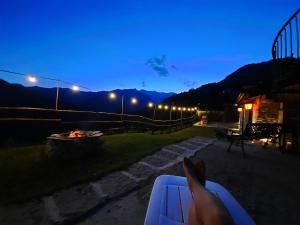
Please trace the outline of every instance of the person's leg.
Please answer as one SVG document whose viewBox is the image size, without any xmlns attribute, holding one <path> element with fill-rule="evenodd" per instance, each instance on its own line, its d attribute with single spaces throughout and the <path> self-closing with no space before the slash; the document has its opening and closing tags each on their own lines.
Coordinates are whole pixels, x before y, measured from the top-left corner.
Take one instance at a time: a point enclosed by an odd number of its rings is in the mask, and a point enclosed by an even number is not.
<svg viewBox="0 0 300 225">
<path fill-rule="evenodd" d="M 196 162 L 196 167 L 190 160 L 185 158 L 183 165 L 185 174 L 187 178 L 188 184 L 193 196 L 193 201 L 190 212 L 189 217 L 189 225 L 233 225 L 234 223 L 229 213 L 221 201 L 206 189 L 203 185 L 205 182 L 205 165 L 203 161 Z"/>
</svg>

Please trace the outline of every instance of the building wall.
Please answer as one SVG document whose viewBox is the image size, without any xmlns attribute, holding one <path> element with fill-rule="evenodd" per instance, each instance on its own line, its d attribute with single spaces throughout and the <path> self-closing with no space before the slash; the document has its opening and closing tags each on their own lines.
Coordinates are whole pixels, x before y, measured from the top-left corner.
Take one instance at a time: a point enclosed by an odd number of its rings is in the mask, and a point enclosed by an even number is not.
<svg viewBox="0 0 300 225">
<path fill-rule="evenodd" d="M 282 103 L 278 102 L 276 102 L 273 100 L 268 99 L 264 99 L 262 98 L 259 103 L 259 107 L 257 107 L 257 112 L 255 112 L 254 111 L 253 116 L 257 117 L 253 120 L 256 121 L 258 123 L 278 123 L 282 122 Z M 252 109 L 255 110 L 255 107 Z"/>
</svg>

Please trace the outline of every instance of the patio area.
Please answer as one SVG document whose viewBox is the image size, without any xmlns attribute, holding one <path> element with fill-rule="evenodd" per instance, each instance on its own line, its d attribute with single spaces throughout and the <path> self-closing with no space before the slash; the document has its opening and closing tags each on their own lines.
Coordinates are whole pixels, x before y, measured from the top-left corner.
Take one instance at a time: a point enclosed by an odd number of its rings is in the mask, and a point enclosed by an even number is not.
<svg viewBox="0 0 300 225">
<path fill-rule="evenodd" d="M 217 182 L 225 186 L 247 211 L 253 218 L 258 225 L 271 224 L 279 225 L 286 224 L 295 225 L 300 223 L 297 208 L 300 201 L 300 181 L 299 174 L 300 170 L 299 161 L 299 155 L 289 154 L 282 154 L 274 148 L 270 147 L 263 149 L 260 145 L 248 144 L 246 146 L 247 157 L 243 159 L 239 146 L 233 146 L 230 153 L 226 153 L 227 142 L 215 140 L 213 144 L 208 146 L 197 152 L 193 159 L 202 159 L 206 162 L 207 168 L 207 179 Z M 80 221 L 78 225 L 97 225 L 101 224 L 110 225 L 126 224 L 139 225 L 143 223 L 152 186 L 152 182 L 141 188 L 100 208 Z M 165 174 L 184 175 L 180 162 L 164 173 Z"/>
<path fill-rule="evenodd" d="M 23 204 L 11 205 L 7 207 L 0 207 L 0 222 L 11 225 L 18 224 L 53 224 L 104 225 L 138 225 L 143 224 L 153 183 L 156 177 L 163 174 L 178 175 L 183 176 L 182 161 L 183 157 L 187 157 L 193 160 L 201 159 L 205 161 L 207 169 L 207 179 L 223 185 L 239 202 L 252 217 L 258 225 L 270 224 L 277 225 L 288 224 L 293 225 L 300 224 L 297 208 L 300 201 L 300 177 L 299 154 L 280 153 L 276 147 L 268 146 L 265 150 L 261 145 L 253 144 L 249 142 L 245 143 L 246 157 L 242 156 L 240 146 L 233 145 L 231 151 L 227 154 L 226 149 L 229 143 L 222 140 L 197 136 L 183 141 L 163 146 L 161 150 L 143 158 L 129 167 L 106 175 L 100 179 L 77 185 L 55 192 L 50 195 Z"/>
</svg>

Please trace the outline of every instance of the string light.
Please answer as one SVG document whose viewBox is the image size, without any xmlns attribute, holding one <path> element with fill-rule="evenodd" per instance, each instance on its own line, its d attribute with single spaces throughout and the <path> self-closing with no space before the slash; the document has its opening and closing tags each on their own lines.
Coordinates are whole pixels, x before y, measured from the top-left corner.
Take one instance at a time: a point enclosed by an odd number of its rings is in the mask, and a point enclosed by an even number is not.
<svg viewBox="0 0 300 225">
<path fill-rule="evenodd" d="M 133 104 L 137 104 L 137 99 L 135 98 L 131 98 L 131 103 Z"/>
<path fill-rule="evenodd" d="M 27 80 L 32 83 L 36 83 L 37 82 L 37 78 L 33 76 L 29 76 L 28 75 Z"/>
<path fill-rule="evenodd" d="M 114 92 L 112 92 L 109 94 L 109 98 L 112 99 L 116 99 L 117 96 L 116 95 Z"/>
<path fill-rule="evenodd" d="M 1 72 L 9 73 L 17 75 L 25 76 L 28 82 L 32 83 L 36 83 L 38 80 L 38 78 L 43 79 L 50 80 L 54 81 L 71 85 L 71 90 L 75 92 L 81 91 L 80 90 L 80 88 L 82 88 L 93 91 L 91 89 L 81 86 L 77 85 L 73 85 L 72 83 L 49 77 L 37 76 L 30 75 L 22 73 L 20 73 L 12 71 L 4 70 L 0 69 L 0 73 Z M 184 111 L 188 110 L 189 111 L 193 111 L 197 110 L 197 107 L 191 108 L 182 107 L 172 106 L 173 107 L 169 107 L 174 111 L 178 110 L 179 111 Z M 114 92 L 110 92 L 112 93 L 109 93 L 109 98 L 111 99 L 115 99 L 118 97 L 117 96 Z M 164 106 L 160 104 L 158 106 L 158 109 L 163 109 L 168 110 L 169 108 L 168 104 Z M 135 98 L 131 98 L 131 103 L 133 104 L 137 104 L 138 100 Z M 246 104 L 245 107 L 245 109 L 252 109 L 252 104 Z M 150 108 L 154 107 L 154 105 L 151 101 L 150 103 L 149 101 L 148 106 Z M 242 108 L 238 108 L 238 112 L 240 110 L 242 110 Z"/>
<path fill-rule="evenodd" d="M 79 86 L 76 85 L 72 85 L 71 89 L 75 92 L 76 92 L 80 90 Z"/>
</svg>

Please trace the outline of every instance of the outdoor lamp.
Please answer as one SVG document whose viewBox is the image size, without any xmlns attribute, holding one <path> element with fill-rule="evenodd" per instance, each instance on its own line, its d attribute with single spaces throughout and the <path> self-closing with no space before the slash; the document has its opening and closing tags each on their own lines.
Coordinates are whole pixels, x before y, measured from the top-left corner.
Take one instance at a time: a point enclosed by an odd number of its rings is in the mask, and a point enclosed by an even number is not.
<svg viewBox="0 0 300 225">
<path fill-rule="evenodd" d="M 242 112 L 243 109 L 240 107 L 238 107 L 237 110 L 238 112 Z"/>
<path fill-rule="evenodd" d="M 148 105 L 149 108 L 152 108 L 154 106 L 152 102 L 149 102 Z"/>
<path fill-rule="evenodd" d="M 174 107 L 173 105 L 172 110 L 175 111 L 176 109 L 175 105 Z"/>
<path fill-rule="evenodd" d="M 188 107 L 188 111 L 191 111 L 190 107 L 189 109 Z"/>
<path fill-rule="evenodd" d="M 252 104 L 250 103 L 246 103 L 248 104 L 244 104 L 246 105 L 244 106 L 246 110 L 251 110 L 252 108 Z"/>
<path fill-rule="evenodd" d="M 180 112 L 182 108 L 180 107 L 178 107 L 178 109 Z"/>
<path fill-rule="evenodd" d="M 165 105 L 164 108 L 166 110 L 168 110 L 169 106 L 168 108 L 168 105 Z"/>
<path fill-rule="evenodd" d="M 135 98 L 131 98 L 131 103 L 133 104 L 137 104 L 137 99 Z"/>
<path fill-rule="evenodd" d="M 75 85 L 72 85 L 71 89 L 76 92 L 79 91 L 79 86 Z"/>
<path fill-rule="evenodd" d="M 109 98 L 112 99 L 116 99 L 116 94 L 113 92 L 112 91 L 109 95 Z"/>
<path fill-rule="evenodd" d="M 158 109 L 162 109 L 162 105 L 158 105 Z"/>
<path fill-rule="evenodd" d="M 36 83 L 37 82 L 37 78 L 33 76 L 29 76 L 28 75 L 27 80 L 32 83 Z"/>
<path fill-rule="evenodd" d="M 186 108 L 184 106 L 183 111 L 186 111 Z"/>
</svg>

